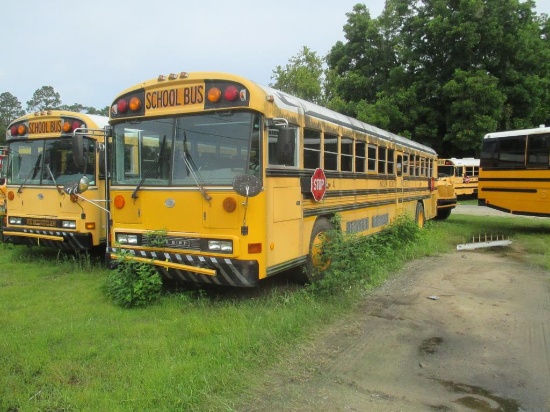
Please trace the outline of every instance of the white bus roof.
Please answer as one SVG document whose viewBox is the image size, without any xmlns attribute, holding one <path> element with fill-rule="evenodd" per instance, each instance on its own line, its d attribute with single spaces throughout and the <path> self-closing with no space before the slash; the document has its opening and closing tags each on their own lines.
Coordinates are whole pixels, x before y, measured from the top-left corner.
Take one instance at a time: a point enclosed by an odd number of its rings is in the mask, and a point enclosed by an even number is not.
<svg viewBox="0 0 550 412">
<path fill-rule="evenodd" d="M 447 159 L 440 159 L 440 161 L 444 160 L 445 161 L 449 161 L 453 163 L 453 165 L 458 166 L 479 166 L 480 164 L 480 159 L 470 158 L 463 158 L 459 159 L 455 158 L 451 158 Z"/>
<path fill-rule="evenodd" d="M 539 134 L 550 133 L 550 127 L 538 127 L 540 128 L 523 129 L 489 133 L 484 136 L 484 139 L 495 138 L 506 137 L 511 136 L 526 135 Z"/>
<path fill-rule="evenodd" d="M 382 139 L 394 142 L 403 146 L 412 148 L 433 154 L 436 154 L 435 150 L 425 145 L 382 129 L 329 109 L 269 87 L 255 83 L 269 95 L 273 96 L 278 106 L 290 111 L 318 118 L 324 120 L 329 121 L 352 130 L 363 132 Z"/>
</svg>

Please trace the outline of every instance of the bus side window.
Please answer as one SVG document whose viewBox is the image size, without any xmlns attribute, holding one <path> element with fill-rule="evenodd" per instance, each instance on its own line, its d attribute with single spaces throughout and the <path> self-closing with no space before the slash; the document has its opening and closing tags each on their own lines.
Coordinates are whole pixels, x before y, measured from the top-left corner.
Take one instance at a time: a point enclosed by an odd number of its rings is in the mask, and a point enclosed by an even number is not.
<svg viewBox="0 0 550 412">
<path fill-rule="evenodd" d="M 275 147 L 276 153 L 276 164 L 280 165 L 291 166 L 296 166 L 296 128 L 278 128 L 278 134 L 277 139 Z"/>
<path fill-rule="evenodd" d="M 367 170 L 370 172 L 376 172 L 377 170 L 377 147 L 374 145 L 370 145 L 369 143 L 368 148 L 368 159 Z"/>
<path fill-rule="evenodd" d="M 395 155 L 395 151 L 392 149 L 388 149 L 387 166 L 387 174 L 392 175 L 394 174 L 394 164 L 395 160 L 394 159 Z"/>
<path fill-rule="evenodd" d="M 397 154 L 397 160 L 396 164 L 397 176 L 402 176 L 403 172 L 403 157 L 400 153 L 398 156 Z"/>
<path fill-rule="evenodd" d="M 304 129 L 304 134 L 303 155 L 304 159 L 304 168 L 309 169 L 315 169 L 320 167 L 321 151 L 321 139 L 320 132 L 308 129 Z"/>
<path fill-rule="evenodd" d="M 378 150 L 378 170 L 377 170 L 379 174 L 386 174 L 386 161 L 387 149 L 384 147 L 379 147 Z"/>
<path fill-rule="evenodd" d="M 550 135 L 546 134 L 541 135 L 532 135 L 528 137 L 527 154 L 527 165 L 530 167 L 538 167 L 547 168 L 549 165 L 549 149 Z"/>
<path fill-rule="evenodd" d="M 349 172 L 353 171 L 353 138 L 343 137 L 341 138 L 340 163 L 340 170 L 345 172 Z M 364 153 L 363 156 L 364 159 Z M 364 161 L 363 164 L 364 166 Z"/>
<path fill-rule="evenodd" d="M 359 172 L 364 173 L 366 170 L 366 143 L 363 141 L 355 141 L 355 172 Z"/>
<path fill-rule="evenodd" d="M 323 157 L 324 159 L 324 170 L 338 170 L 338 137 L 339 136 L 327 133 L 324 133 Z"/>
</svg>

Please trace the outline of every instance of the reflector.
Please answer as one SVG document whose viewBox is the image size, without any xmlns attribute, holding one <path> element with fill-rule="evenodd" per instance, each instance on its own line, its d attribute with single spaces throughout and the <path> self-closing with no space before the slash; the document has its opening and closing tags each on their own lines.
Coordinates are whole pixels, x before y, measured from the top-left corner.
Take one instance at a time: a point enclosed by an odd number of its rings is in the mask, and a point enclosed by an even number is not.
<svg viewBox="0 0 550 412">
<path fill-rule="evenodd" d="M 236 201 L 235 199 L 231 197 L 228 197 L 224 199 L 223 204 L 223 208 L 226 212 L 231 213 L 236 210 Z"/>
<path fill-rule="evenodd" d="M 114 199 L 114 206 L 119 209 L 123 208 L 125 204 L 125 200 L 123 196 L 121 195 L 117 195 Z"/>
</svg>

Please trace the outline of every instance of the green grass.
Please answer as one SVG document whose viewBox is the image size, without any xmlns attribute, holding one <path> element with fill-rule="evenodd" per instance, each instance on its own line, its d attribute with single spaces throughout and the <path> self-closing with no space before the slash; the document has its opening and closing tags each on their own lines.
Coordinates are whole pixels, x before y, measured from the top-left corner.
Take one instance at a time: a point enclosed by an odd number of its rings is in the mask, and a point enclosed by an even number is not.
<svg viewBox="0 0 550 412">
<path fill-rule="evenodd" d="M 333 278 L 328 282 L 329 293 L 323 293 L 323 287 L 306 288 L 293 285 L 287 288 L 283 278 L 266 282 L 257 289 L 219 289 L 167 288 L 158 304 L 146 308 L 124 309 L 112 304 L 103 291 L 109 272 L 87 256 L 59 255 L 45 249 L 0 245 L 0 257 L 3 263 L 0 269 L 0 411 L 126 411 L 145 410 L 168 411 L 231 411 L 243 396 L 254 392 L 255 385 L 260 385 L 263 371 L 327 324 L 351 310 L 368 290 L 381 283 L 408 259 L 454 251 L 457 245 L 480 233 L 502 234 L 508 236 L 539 265 L 549 268 L 550 222 L 517 218 L 494 218 L 452 215 L 447 221 L 430 223 L 420 236 L 410 232 L 413 239 L 394 247 L 400 234 L 394 234 L 377 243 L 351 243 L 365 240 L 346 240 L 341 247 L 344 256 L 348 247 L 364 249 L 364 254 L 354 251 L 358 266 L 343 267 L 336 253 Z"/>
</svg>

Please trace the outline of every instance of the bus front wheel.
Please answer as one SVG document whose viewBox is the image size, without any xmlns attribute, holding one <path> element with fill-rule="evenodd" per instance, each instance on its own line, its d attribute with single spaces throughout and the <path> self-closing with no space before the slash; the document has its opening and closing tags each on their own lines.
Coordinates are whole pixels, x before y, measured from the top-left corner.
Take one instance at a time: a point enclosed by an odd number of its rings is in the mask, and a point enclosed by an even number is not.
<svg viewBox="0 0 550 412">
<path fill-rule="evenodd" d="M 325 272 L 329 267 L 331 263 L 331 257 L 327 255 L 325 248 L 323 246 L 329 237 L 328 233 L 334 229 L 334 227 L 327 218 L 319 218 L 315 223 L 311 234 L 309 248 L 309 252 L 306 266 L 303 270 L 301 280 L 307 283 L 309 283 L 320 280 L 324 277 Z"/>
<path fill-rule="evenodd" d="M 419 201 L 416 206 L 415 219 L 416 224 L 419 228 L 423 228 L 425 223 L 425 216 L 423 204 Z"/>
</svg>

